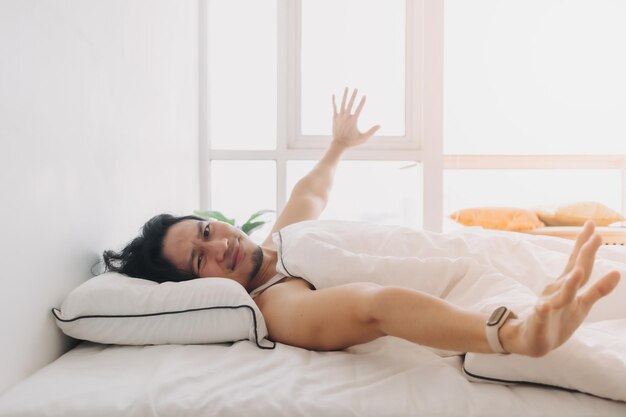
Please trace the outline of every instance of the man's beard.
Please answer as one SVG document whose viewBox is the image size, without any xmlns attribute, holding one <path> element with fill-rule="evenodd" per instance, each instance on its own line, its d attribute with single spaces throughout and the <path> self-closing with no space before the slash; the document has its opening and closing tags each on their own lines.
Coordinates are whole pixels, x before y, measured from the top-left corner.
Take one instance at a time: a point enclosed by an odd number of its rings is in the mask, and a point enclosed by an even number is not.
<svg viewBox="0 0 626 417">
<path fill-rule="evenodd" d="M 264 255 L 262 250 L 260 246 L 257 246 L 253 253 L 251 258 L 252 264 L 252 269 L 249 275 L 249 277 L 248 281 L 251 282 L 256 276 L 260 269 L 262 265 Z"/>
</svg>

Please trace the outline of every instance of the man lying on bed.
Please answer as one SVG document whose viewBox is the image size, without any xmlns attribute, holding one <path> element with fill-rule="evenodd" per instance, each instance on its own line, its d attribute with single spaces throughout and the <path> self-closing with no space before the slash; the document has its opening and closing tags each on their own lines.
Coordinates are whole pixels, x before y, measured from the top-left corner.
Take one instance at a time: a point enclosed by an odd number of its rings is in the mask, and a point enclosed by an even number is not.
<svg viewBox="0 0 626 417">
<path fill-rule="evenodd" d="M 443 300 L 409 288 L 381 286 L 369 283 L 357 283 L 316 290 L 305 280 L 276 274 L 277 249 L 272 239 L 273 233 L 290 224 L 318 218 L 326 205 L 331 188 L 335 169 L 344 151 L 368 140 L 380 128 L 376 125 L 363 134 L 357 129 L 357 121 L 365 103 L 363 96 L 352 114 L 357 93 L 355 89 L 347 103 L 348 91 L 346 87 L 339 110 L 333 97 L 333 139 L 327 152 L 313 169 L 296 184 L 288 201 L 267 239 L 259 246 L 240 230 L 226 223 L 192 216 L 178 217 L 159 215 L 147 222 L 141 234 L 119 253 L 107 251 L 104 256 L 108 270 L 157 281 L 178 281 L 203 277 L 225 277 L 237 281 L 251 293 L 263 314 L 272 340 L 313 350 L 336 350 L 367 342 L 385 335 L 393 335 L 419 344 L 447 350 L 466 352 L 507 352 L 540 357 L 565 342 L 581 324 L 595 302 L 610 293 L 618 283 L 621 275 L 613 270 L 578 295 L 578 290 L 588 281 L 601 240 L 594 232 L 593 224 L 587 223 L 578 237 L 564 272 L 544 289 L 531 313 L 522 318 L 504 309 L 497 309 L 491 315 L 464 310 Z"/>
</svg>

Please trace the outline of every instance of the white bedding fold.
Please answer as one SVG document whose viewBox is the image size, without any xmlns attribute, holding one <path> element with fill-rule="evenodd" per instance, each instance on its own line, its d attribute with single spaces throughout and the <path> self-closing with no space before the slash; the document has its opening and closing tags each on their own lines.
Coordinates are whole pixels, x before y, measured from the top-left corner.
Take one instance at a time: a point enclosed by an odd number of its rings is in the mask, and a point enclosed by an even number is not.
<svg viewBox="0 0 626 417">
<path fill-rule="evenodd" d="M 288 226 L 273 236 L 280 254 L 277 268 L 282 274 L 303 277 L 319 289 L 355 282 L 372 282 L 384 285 L 400 285 L 428 293 L 470 310 L 489 312 L 499 305 L 505 304 L 521 315 L 534 305 L 537 293 L 549 282 L 561 274 L 574 243 L 556 238 L 507 233 L 486 233 L 473 230 L 453 235 L 436 234 L 404 227 L 371 225 L 367 223 L 335 221 L 309 221 Z M 583 344 L 594 332 L 584 330 L 580 336 L 576 334 L 568 344 L 549 355 L 553 362 L 577 363 L 585 372 L 577 372 L 573 367 L 560 370 L 557 380 L 553 378 L 554 369 L 545 365 L 550 359 L 534 360 L 513 355 L 502 356 L 483 355 L 479 361 L 469 354 L 474 372 L 482 371 L 488 378 L 491 374 L 490 360 L 508 363 L 508 374 L 493 378 L 556 385 L 626 402 L 626 389 L 612 383 L 596 384 L 596 388 L 591 388 L 581 380 L 581 374 L 599 381 L 626 376 L 626 349 L 620 344 Z M 599 302 L 587 322 L 626 318 L 626 286 L 623 282 L 614 293 Z M 603 247 L 599 252 L 590 283 L 613 268 L 626 273 L 626 249 Z M 626 333 L 626 323 L 618 321 L 611 331 Z M 609 351 L 610 355 L 601 357 L 594 352 Z"/>
</svg>

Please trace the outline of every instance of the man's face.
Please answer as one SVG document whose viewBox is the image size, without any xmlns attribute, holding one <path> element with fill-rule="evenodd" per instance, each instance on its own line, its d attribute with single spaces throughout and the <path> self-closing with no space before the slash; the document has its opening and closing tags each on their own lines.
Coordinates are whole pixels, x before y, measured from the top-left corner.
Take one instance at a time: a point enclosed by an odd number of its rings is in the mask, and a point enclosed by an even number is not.
<svg viewBox="0 0 626 417">
<path fill-rule="evenodd" d="M 246 288 L 249 282 L 254 278 L 262 264 L 263 256 L 261 248 L 257 245 L 244 233 L 238 229 L 226 223 L 213 220 L 200 221 L 196 220 L 185 220 L 175 224 L 169 228 L 163 241 L 163 257 L 177 268 L 191 273 L 199 277 L 220 277 L 234 279 Z"/>
</svg>

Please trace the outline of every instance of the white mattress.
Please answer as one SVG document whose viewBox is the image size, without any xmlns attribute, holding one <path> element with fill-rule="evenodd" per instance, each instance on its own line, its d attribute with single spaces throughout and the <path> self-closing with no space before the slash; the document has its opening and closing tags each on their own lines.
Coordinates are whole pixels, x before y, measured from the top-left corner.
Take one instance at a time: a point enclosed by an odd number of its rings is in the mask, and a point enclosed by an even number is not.
<svg viewBox="0 0 626 417">
<path fill-rule="evenodd" d="M 0 417 L 38 416 L 80 417 L 115 416 L 290 416 L 401 416 L 418 415 L 441 416 L 626 416 L 626 404 L 558 389 L 529 386 L 508 386 L 469 382 L 462 374 L 460 357 L 441 358 L 425 348 L 394 338 L 387 337 L 341 352 L 314 352 L 279 344 L 275 350 L 261 350 L 248 341 L 227 345 L 108 346 L 85 342 L 0 396 Z"/>
</svg>

